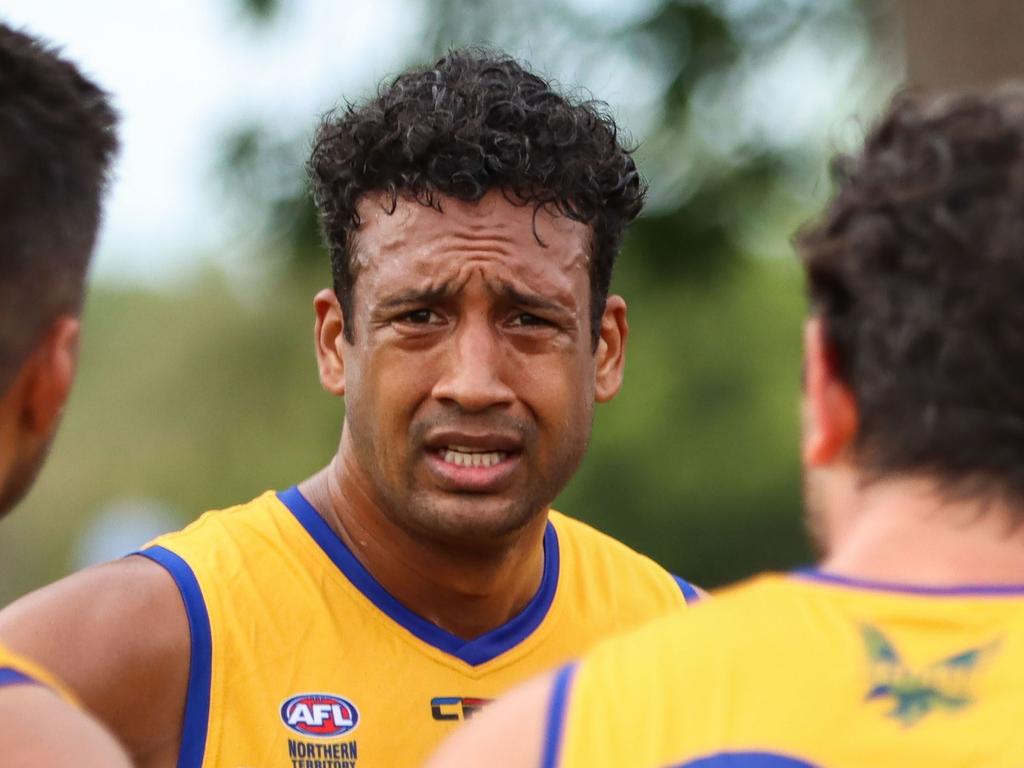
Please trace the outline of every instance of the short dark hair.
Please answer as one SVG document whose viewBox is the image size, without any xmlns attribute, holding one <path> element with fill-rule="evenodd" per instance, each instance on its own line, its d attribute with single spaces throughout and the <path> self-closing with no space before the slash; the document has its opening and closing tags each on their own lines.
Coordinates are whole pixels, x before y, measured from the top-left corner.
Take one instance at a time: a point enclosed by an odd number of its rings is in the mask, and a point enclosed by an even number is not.
<svg viewBox="0 0 1024 768">
<path fill-rule="evenodd" d="M 39 40 L 0 23 L 0 392 L 5 390 L 24 357 L 57 315 L 80 311 L 86 274 L 99 222 L 101 200 L 111 159 L 117 148 L 115 129 L 117 118 L 104 93 L 55 50 Z"/>
<path fill-rule="evenodd" d="M 590 270 L 592 336 L 595 344 L 623 231 L 642 209 L 645 187 L 629 150 L 620 143 L 616 125 L 602 102 L 570 99 L 509 56 L 475 48 L 452 51 L 429 67 L 411 70 L 382 85 L 372 100 L 325 115 L 317 132 L 308 169 L 326 243 L 330 253 L 334 288 L 344 313 L 346 338 L 352 342 L 352 296 L 356 277 L 351 256 L 353 236 L 361 221 L 356 208 L 362 195 L 379 191 L 389 196 L 392 210 L 400 195 L 439 208 L 439 194 L 470 202 L 480 200 L 489 190 L 500 190 L 513 202 L 545 207 L 592 227 Z"/>
<path fill-rule="evenodd" d="M 821 222 L 799 235 L 797 241 L 806 270 L 813 311 L 821 316 L 839 372 L 854 394 L 860 417 L 853 455 L 859 467 L 877 478 L 904 472 L 929 477 L 955 495 L 1024 500 L 1024 89 L 1015 86 L 986 93 L 965 93 L 935 97 L 911 93 L 898 96 L 881 122 L 871 131 L 859 156 L 839 158 L 832 167 L 838 188 Z"/>
</svg>

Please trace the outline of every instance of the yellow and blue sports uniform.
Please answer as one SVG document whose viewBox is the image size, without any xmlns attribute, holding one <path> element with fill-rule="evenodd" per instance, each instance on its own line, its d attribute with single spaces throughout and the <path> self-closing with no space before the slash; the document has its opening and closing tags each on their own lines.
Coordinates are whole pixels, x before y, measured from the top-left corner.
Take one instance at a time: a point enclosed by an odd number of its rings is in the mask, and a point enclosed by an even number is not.
<svg viewBox="0 0 1024 768">
<path fill-rule="evenodd" d="M 995 768 L 1024 765 L 1024 586 L 926 588 L 858 581 L 809 570 L 786 575 L 765 575 L 723 593 L 698 610 L 664 618 L 627 635 L 604 642 L 580 663 L 563 667 L 555 676 L 542 763 L 545 768 L 624 766 L 644 768 L 905 768 L 909 766 Z"/>
<path fill-rule="evenodd" d="M 0 689 L 7 686 L 28 684 L 44 686 L 69 703 L 78 706 L 77 700 L 70 691 L 53 676 L 40 666 L 28 659 L 15 653 L 0 644 Z"/>
<path fill-rule="evenodd" d="M 693 588 L 620 543 L 576 521 L 552 512 L 544 537 L 545 562 L 540 589 L 524 610 L 504 625 L 472 641 L 461 640 L 408 610 L 381 587 L 295 487 L 280 494 L 269 492 L 244 505 L 207 514 L 181 532 L 158 538 L 140 553 L 165 567 L 176 581 L 186 606 L 191 636 L 191 664 L 178 767 L 249 766 L 263 768 L 363 768 L 418 765 L 454 727 L 489 700 L 516 683 L 568 661 L 603 638 L 684 606 L 686 593 L 695 598 Z"/>
</svg>

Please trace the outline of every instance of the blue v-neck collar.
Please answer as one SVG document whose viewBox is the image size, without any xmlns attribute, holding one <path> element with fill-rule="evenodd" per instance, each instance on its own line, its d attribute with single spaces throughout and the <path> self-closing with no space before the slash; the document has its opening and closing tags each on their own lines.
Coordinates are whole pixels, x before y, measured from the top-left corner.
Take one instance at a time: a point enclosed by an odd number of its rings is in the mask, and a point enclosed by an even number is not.
<svg viewBox="0 0 1024 768">
<path fill-rule="evenodd" d="M 484 664 L 520 644 L 536 630 L 547 615 L 554 598 L 559 578 L 559 550 L 557 534 L 549 520 L 544 535 L 544 567 L 540 586 L 536 594 L 522 611 L 503 625 L 481 636 L 468 641 L 451 634 L 408 609 L 387 591 L 360 562 L 295 486 L 276 495 L 292 513 L 307 532 L 349 581 L 380 610 L 401 626 L 424 642 L 472 666 Z"/>
</svg>

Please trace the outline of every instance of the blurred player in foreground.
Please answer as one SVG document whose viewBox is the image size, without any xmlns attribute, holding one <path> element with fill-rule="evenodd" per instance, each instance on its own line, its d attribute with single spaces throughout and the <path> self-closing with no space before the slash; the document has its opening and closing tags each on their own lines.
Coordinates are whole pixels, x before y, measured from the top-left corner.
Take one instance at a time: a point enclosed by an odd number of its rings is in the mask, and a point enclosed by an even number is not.
<svg viewBox="0 0 1024 768">
<path fill-rule="evenodd" d="M 821 222 L 798 237 L 813 309 L 805 333 L 802 458 L 805 468 L 808 521 L 824 552 L 818 568 L 756 578 L 694 612 L 660 621 L 600 647 L 578 664 L 517 690 L 453 740 L 432 766 L 664 766 L 754 768 L 900 766 L 1014 766 L 1024 762 L 1024 555 L 1024 90 L 935 100 L 902 96 L 868 138 L 861 156 L 836 162 L 838 189 Z"/>
<path fill-rule="evenodd" d="M 338 453 L 326 468 L 298 486 L 205 517 L 181 533 L 163 537 L 139 556 L 76 575 L 13 606 L 0 623 L 2 638 L 56 668 L 127 744 L 143 766 L 344 768 L 418 765 L 456 725 L 509 686 L 573 658 L 604 637 L 682 607 L 694 589 L 623 545 L 547 508 L 583 459 L 595 403 L 615 396 L 622 379 L 627 328 L 625 302 L 607 291 L 623 230 L 642 207 L 643 185 L 613 123 L 590 103 L 573 103 L 507 57 L 455 51 L 432 67 L 406 72 L 367 102 L 326 118 L 317 136 L 309 169 L 333 268 L 334 287 L 315 296 L 315 342 L 321 383 L 347 404 Z M 74 608 L 85 600 L 95 607 L 87 621 Z"/>
<path fill-rule="evenodd" d="M 0 23 L 0 515 L 6 514 L 30 488 L 44 461 L 75 374 L 85 276 L 94 244 L 108 169 L 117 147 L 116 118 L 103 92 L 43 43 Z M 0 764 L 6 767 L 80 766 L 109 768 L 129 765 L 110 735 L 80 711 L 59 681 L 34 663 L 0 645 Z"/>
</svg>

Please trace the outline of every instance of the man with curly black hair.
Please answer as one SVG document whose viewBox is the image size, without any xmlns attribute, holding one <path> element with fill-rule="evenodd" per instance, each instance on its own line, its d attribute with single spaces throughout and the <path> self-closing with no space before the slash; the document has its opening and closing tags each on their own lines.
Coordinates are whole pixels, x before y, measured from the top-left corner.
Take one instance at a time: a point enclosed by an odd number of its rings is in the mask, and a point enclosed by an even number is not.
<svg viewBox="0 0 1024 768">
<path fill-rule="evenodd" d="M 806 475 L 808 518 L 824 556 L 818 567 L 784 575 L 765 575 L 725 593 L 700 611 L 665 619 L 601 646 L 583 660 L 512 694 L 459 735 L 433 765 L 477 766 L 502 749 L 501 766 L 615 766 L 703 768 L 813 768 L 817 766 L 1007 766 L 1024 764 L 1024 734 L 1015 726 L 1024 702 L 1024 270 L 1024 88 L 985 94 L 898 97 L 857 158 L 840 158 L 835 167 L 838 189 L 822 220 L 798 236 L 798 246 L 807 274 L 812 309 L 805 335 L 802 457 Z"/>
<path fill-rule="evenodd" d="M 109 168 L 117 149 L 116 116 L 106 94 L 48 44 L 0 22 L 0 516 L 7 514 L 30 488 L 45 459 L 74 379 L 85 278 L 100 221 L 102 200 Z M 55 675 L 34 661 L 31 647 L 20 648 L 21 654 L 0 644 L 0 762 L 5 766 L 82 766 L 86 768 L 116 768 L 129 765 L 126 757 L 107 732 L 79 710 L 73 696 Z"/>
<path fill-rule="evenodd" d="M 315 296 L 315 340 L 321 385 L 346 402 L 339 449 L 327 467 L 297 486 L 203 518 L 185 531 L 160 538 L 138 556 L 73 578 L 27 600 L 10 641 L 54 637 L 42 654 L 74 683 L 81 696 L 122 736 L 143 766 L 298 766 L 336 768 L 415 765 L 456 725 L 511 685 L 565 661 L 604 637 L 684 606 L 697 591 L 623 545 L 548 508 L 580 464 L 589 438 L 594 403 L 613 398 L 621 385 L 627 329 L 625 301 L 607 293 L 623 230 L 641 209 L 645 186 L 601 104 L 571 100 L 509 57 L 472 50 L 452 52 L 432 66 L 403 73 L 367 101 L 324 118 L 308 166 L 331 260 L 334 286 Z M 63 606 L 97 595 L 101 620 L 69 626 Z"/>
</svg>

